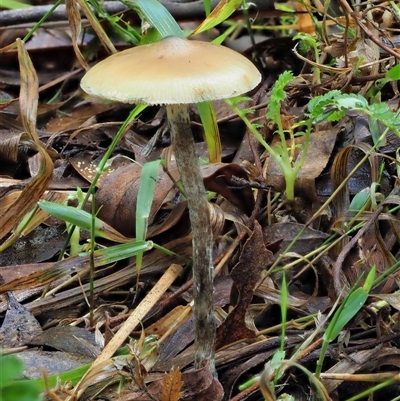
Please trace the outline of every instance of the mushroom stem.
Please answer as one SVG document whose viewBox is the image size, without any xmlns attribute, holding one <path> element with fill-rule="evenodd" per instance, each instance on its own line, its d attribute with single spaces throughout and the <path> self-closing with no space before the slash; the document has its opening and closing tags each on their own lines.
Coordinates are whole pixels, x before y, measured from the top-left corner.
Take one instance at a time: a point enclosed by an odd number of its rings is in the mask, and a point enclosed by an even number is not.
<svg viewBox="0 0 400 401">
<path fill-rule="evenodd" d="M 166 106 L 171 138 L 178 168 L 187 199 L 192 230 L 193 256 L 193 288 L 195 331 L 195 368 L 201 368 L 204 360 L 208 361 L 211 372 L 215 375 L 215 340 L 216 334 L 215 319 L 213 307 L 213 277 L 212 250 L 213 240 L 209 209 L 199 163 L 191 130 L 188 105 L 175 104 Z"/>
</svg>

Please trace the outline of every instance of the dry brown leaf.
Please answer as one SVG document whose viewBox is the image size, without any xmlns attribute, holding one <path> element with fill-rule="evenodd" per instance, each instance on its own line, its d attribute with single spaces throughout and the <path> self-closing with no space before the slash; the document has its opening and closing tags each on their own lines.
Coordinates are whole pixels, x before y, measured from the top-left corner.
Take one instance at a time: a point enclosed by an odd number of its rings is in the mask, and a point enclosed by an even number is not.
<svg viewBox="0 0 400 401">
<path fill-rule="evenodd" d="M 81 65 L 83 67 L 87 70 L 89 67 L 80 50 L 78 43 L 80 35 L 81 29 L 81 19 L 79 10 L 78 5 L 75 0 L 65 0 L 65 4 L 69 23 L 71 29 L 72 37 L 72 45 L 77 59 Z"/>
<path fill-rule="evenodd" d="M 381 345 L 371 349 L 357 351 L 349 355 L 349 357 L 342 359 L 329 369 L 324 372 L 325 374 L 334 373 L 344 373 L 351 374 L 364 369 L 364 366 L 367 362 L 376 361 L 381 354 L 382 350 Z M 323 383 L 327 391 L 330 393 L 338 387 L 342 382 L 341 380 L 334 380 L 324 379 L 321 373 L 322 384 Z"/>
<path fill-rule="evenodd" d="M 36 203 L 40 198 L 51 181 L 53 173 L 53 165 L 52 161 L 38 139 L 36 131 L 36 122 L 38 98 L 38 81 L 37 76 L 31 61 L 22 41 L 17 40 L 21 77 L 20 103 L 21 111 L 21 120 L 24 127 L 29 138 L 35 145 L 35 149 L 39 154 L 41 163 L 38 173 L 32 180 L 27 183 L 16 201 L 8 209 L 4 211 L 0 217 L 0 238 L 2 238 L 12 230 L 15 226 Z"/>
<path fill-rule="evenodd" d="M 10 348 L 17 347 L 29 344 L 32 338 L 39 334 L 42 330 L 40 324 L 35 318 L 24 306 L 19 303 L 10 291 L 8 294 L 8 306 L 4 321 L 0 329 L 0 348 Z"/>
<path fill-rule="evenodd" d="M 205 175 L 206 171 L 204 168 L 202 172 L 204 179 L 204 183 L 206 190 L 216 192 L 224 197 L 237 207 L 248 215 L 251 215 L 255 204 L 253 192 L 250 186 L 243 186 L 235 182 L 233 178 L 248 180 L 248 176 L 244 169 L 236 164 L 232 163 L 227 165 L 219 164 L 220 167 L 210 175 Z"/>
<path fill-rule="evenodd" d="M 90 183 L 92 182 L 97 172 L 97 169 L 103 157 L 103 155 L 93 160 L 93 153 L 83 151 L 74 156 L 69 159 L 72 167 L 85 179 Z M 119 157 L 119 156 L 112 159 L 111 165 L 105 169 L 96 183 L 96 187 L 101 187 L 106 177 L 114 172 L 118 168 L 120 168 L 125 165 L 130 164 L 125 157 Z"/>
<path fill-rule="evenodd" d="M 123 234 L 128 236 L 133 234 L 135 225 L 135 214 L 137 197 L 140 181 L 141 167 L 136 164 L 130 164 L 120 168 L 106 177 L 103 182 L 101 187 L 96 194 L 96 204 L 102 207 L 99 212 L 98 217 L 112 226 Z M 160 166 L 157 178 L 156 188 L 149 218 L 150 225 L 155 215 L 165 201 L 165 198 L 174 186 L 174 184 Z"/>
<path fill-rule="evenodd" d="M 52 327 L 36 335 L 30 342 L 30 345 L 51 347 L 60 351 L 84 355 L 94 358 L 100 353 L 100 346 L 96 343 L 94 334 L 83 328 L 69 325 L 65 325 L 61 326 Z"/>
<path fill-rule="evenodd" d="M 182 390 L 183 386 L 182 375 L 179 369 L 172 368 L 169 373 L 165 374 L 160 384 L 161 388 L 160 401 L 179 401 L 184 394 Z"/>
<path fill-rule="evenodd" d="M 211 374 L 208 364 L 205 364 L 204 368 L 191 370 L 182 373 L 182 379 L 184 383 L 183 389 L 184 393 L 180 400 L 184 401 L 221 401 L 224 394 L 222 386 L 218 380 Z M 153 382 L 148 388 L 149 394 L 159 400 L 162 391 L 161 380 Z M 150 398 L 144 398 L 147 400 Z"/>
<path fill-rule="evenodd" d="M 236 295 L 237 301 L 235 307 L 225 320 L 217 330 L 216 349 L 220 348 L 238 340 L 246 338 L 254 338 L 257 334 L 247 327 L 245 321 L 245 315 L 253 297 L 255 288 L 261 277 L 261 272 L 273 255 L 271 251 L 266 248 L 264 244 L 261 227 L 257 221 L 255 221 L 254 230 L 252 236 L 246 241 L 238 263 L 231 271 L 231 276 L 235 285 L 237 295 L 232 288 L 232 294 Z"/>
<path fill-rule="evenodd" d="M 85 0 L 77 0 L 77 2 L 81 8 L 86 17 L 89 21 L 93 29 L 96 33 L 102 44 L 110 53 L 116 53 L 117 51 L 111 40 L 107 34 L 104 30 L 102 26 L 93 12 L 90 8 L 88 4 Z"/>
<path fill-rule="evenodd" d="M 304 230 L 300 237 L 296 241 L 290 250 L 293 253 L 304 255 L 320 246 L 324 240 L 328 239 L 329 234 L 308 227 L 304 229 L 304 225 L 292 222 L 279 222 L 267 226 L 263 228 L 264 239 L 265 243 L 273 242 L 282 239 L 281 248 L 281 252 L 276 253 L 272 261 L 274 261 L 278 255 L 284 251 L 293 240 L 297 236 L 301 230 Z"/>
<path fill-rule="evenodd" d="M 17 134 L 10 131 L 6 131 L 2 130 L 0 133 L 1 142 L 0 140 L 0 157 L 5 159 L 6 161 L 17 162 L 21 146 L 23 145 L 25 149 L 35 150 L 35 144 L 29 137 L 26 133 L 21 133 Z"/>
</svg>

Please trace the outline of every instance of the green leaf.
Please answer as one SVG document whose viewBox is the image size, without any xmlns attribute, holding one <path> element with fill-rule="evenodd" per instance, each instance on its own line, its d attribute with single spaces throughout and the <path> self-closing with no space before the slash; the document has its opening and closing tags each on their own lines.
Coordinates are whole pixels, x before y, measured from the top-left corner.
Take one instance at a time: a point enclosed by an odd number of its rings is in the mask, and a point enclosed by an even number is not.
<svg viewBox="0 0 400 401">
<path fill-rule="evenodd" d="M 214 107 L 213 102 L 209 101 L 201 102 L 196 104 L 204 130 L 205 139 L 207 146 L 209 157 L 209 163 L 217 163 L 221 162 L 222 152 L 222 148 L 220 138 L 218 125 Z"/>
<path fill-rule="evenodd" d="M 376 271 L 376 267 L 374 266 L 373 266 L 368 274 L 363 286 L 364 291 L 368 292 L 369 293 L 374 283 Z"/>
<path fill-rule="evenodd" d="M 217 25 L 223 22 L 230 17 L 231 14 L 233 14 L 242 2 L 242 0 L 221 0 L 218 4 L 202 23 L 192 32 L 191 37 L 202 32 L 207 31 Z"/>
<path fill-rule="evenodd" d="M 312 98 L 308 104 L 308 108 L 310 117 L 316 118 L 321 115 L 324 111 L 324 107 L 325 107 L 332 104 L 332 99 L 341 95 L 341 92 L 338 90 L 331 90 L 325 94 Z"/>
<path fill-rule="evenodd" d="M 18 378 L 24 369 L 24 364 L 22 360 L 13 355 L 4 356 L 0 355 L 0 400 L 5 401 L 39 401 L 41 389 L 37 383 L 26 381 L 22 383 Z"/>
<path fill-rule="evenodd" d="M 344 109 L 346 110 L 358 108 L 367 108 L 368 106 L 368 102 L 363 96 L 354 94 L 343 94 L 337 98 L 335 102 L 338 108 Z"/>
<path fill-rule="evenodd" d="M 159 165 L 160 167 L 161 160 L 156 160 L 144 164 L 141 172 L 140 181 L 138 192 L 136 211 L 136 240 L 145 240 L 147 232 L 150 213 L 154 197 L 157 180 Z M 140 271 L 142 262 L 142 254 L 138 253 L 136 261 L 136 267 L 137 271 Z"/>
<path fill-rule="evenodd" d="M 86 231 L 90 232 L 92 225 L 92 215 L 89 213 L 81 209 L 73 207 L 42 200 L 38 202 L 39 207 L 51 215 L 80 228 Z M 111 229 L 111 227 L 107 230 L 105 225 L 102 220 L 101 220 L 96 217 L 94 218 L 95 224 L 94 231 L 96 236 L 109 239 L 112 239 L 109 234 Z"/>
<path fill-rule="evenodd" d="M 30 6 L 32 5 L 25 3 L 14 0 L 4 0 L 1 2 L 1 6 L 2 8 L 11 9 L 19 9 L 32 7 Z"/>
<path fill-rule="evenodd" d="M 313 118 L 315 124 L 324 120 L 333 121 L 337 121 L 344 117 L 347 111 L 353 109 L 366 109 L 368 106 L 368 102 L 363 96 L 352 94 L 343 94 L 338 90 L 332 90 L 325 94 L 314 98 L 308 103 L 309 116 Z"/>
<path fill-rule="evenodd" d="M 340 308 L 336 311 L 325 333 L 326 339 L 329 342 L 333 341 L 339 334 L 343 329 L 348 322 L 355 316 L 362 307 L 367 299 L 369 295 L 369 291 L 371 287 L 372 283 L 370 283 L 371 276 L 374 277 L 375 273 L 373 268 L 368 276 L 368 284 L 366 287 L 358 288 L 348 294 Z"/>
<path fill-rule="evenodd" d="M 400 80 L 400 64 L 397 64 L 397 65 L 388 70 L 385 75 L 385 78 L 392 80 Z"/>
<path fill-rule="evenodd" d="M 369 200 L 370 198 L 370 188 L 368 187 L 369 188 L 365 188 L 356 194 L 353 198 L 349 206 L 349 211 L 353 211 L 357 212 L 361 211 Z"/>
<path fill-rule="evenodd" d="M 343 329 L 348 322 L 352 319 L 361 308 L 365 302 L 368 297 L 368 293 L 362 288 L 358 288 L 353 292 L 352 292 L 346 300 L 344 306 L 336 312 L 334 317 L 332 321 L 334 324 L 330 331 L 328 327 L 327 334 L 329 331 L 328 341 L 330 342 L 334 340 L 339 334 Z"/>
<path fill-rule="evenodd" d="M 1 373 L 0 376 L 0 389 L 11 383 L 13 379 L 17 378 L 20 374 L 24 368 L 24 364 L 22 360 L 13 355 L 5 356 L 1 355 L 0 358 Z"/>
<path fill-rule="evenodd" d="M 154 197 L 159 167 L 161 163 L 161 160 L 156 160 L 144 164 L 141 172 L 140 181 L 138 192 L 136 214 L 136 240 L 145 240 L 148 226 L 148 220 L 150 215 L 151 207 Z"/>
<path fill-rule="evenodd" d="M 10 385 L 0 390 L 0 399 L 3 401 L 38 401 L 42 400 L 40 388 L 36 383 L 30 382 L 26 382 L 22 383 L 15 381 Z"/>
<path fill-rule="evenodd" d="M 159 32 L 162 38 L 170 36 L 175 36 L 185 38 L 184 34 L 175 20 L 166 8 L 157 0 L 137 0 L 133 1 L 127 0 L 121 0 L 121 2 L 138 13 L 142 20 L 147 22 Z"/>
<path fill-rule="evenodd" d="M 290 71 L 286 71 L 279 75 L 279 76 L 273 87 L 271 94 L 270 101 L 268 108 L 269 109 L 266 115 L 267 117 L 277 124 L 280 120 L 280 111 L 281 103 L 285 98 L 286 94 L 284 90 L 285 86 L 289 83 L 294 79 L 293 73 Z"/>
<path fill-rule="evenodd" d="M 388 106 L 386 103 L 374 103 L 369 106 L 370 113 L 371 112 L 372 113 L 374 118 L 381 121 L 400 127 L 400 118 L 399 118 L 397 113 L 393 112 Z"/>
<path fill-rule="evenodd" d="M 98 266 L 116 262 L 139 254 L 152 249 L 153 247 L 153 241 L 133 241 L 128 243 L 120 244 L 106 248 L 94 251 L 93 255 L 96 260 L 98 260 Z M 78 256 L 85 256 L 85 254 L 82 254 Z"/>
<path fill-rule="evenodd" d="M 307 33 L 301 32 L 300 32 L 292 39 L 295 40 L 300 40 L 301 42 L 301 49 L 305 51 L 306 51 L 312 48 L 314 51 L 320 53 L 319 49 L 319 45 L 315 37 Z"/>
<path fill-rule="evenodd" d="M 203 1 L 204 5 L 205 15 L 208 16 L 210 14 L 211 10 L 211 0 L 205 0 Z"/>
</svg>

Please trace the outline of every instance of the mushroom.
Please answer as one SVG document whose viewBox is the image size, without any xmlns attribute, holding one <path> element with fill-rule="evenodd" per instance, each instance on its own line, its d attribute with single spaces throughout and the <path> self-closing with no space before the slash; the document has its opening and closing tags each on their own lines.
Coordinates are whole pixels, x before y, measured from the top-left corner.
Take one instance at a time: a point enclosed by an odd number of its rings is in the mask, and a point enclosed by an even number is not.
<svg viewBox="0 0 400 401">
<path fill-rule="evenodd" d="M 97 64 L 86 73 L 81 82 L 81 86 L 84 91 L 93 96 L 126 103 L 157 105 L 166 105 L 167 115 L 173 149 L 188 205 L 193 237 L 193 286 L 195 329 L 195 367 L 200 369 L 203 360 L 207 360 L 211 371 L 215 373 L 214 359 L 215 337 L 215 321 L 213 307 L 213 276 L 212 253 L 213 238 L 207 199 L 190 125 L 189 104 L 233 97 L 247 92 L 257 86 L 261 79 L 260 73 L 252 63 L 240 54 L 225 47 L 205 42 L 187 40 L 183 38 L 169 36 L 157 42 L 129 49 L 113 55 Z"/>
</svg>

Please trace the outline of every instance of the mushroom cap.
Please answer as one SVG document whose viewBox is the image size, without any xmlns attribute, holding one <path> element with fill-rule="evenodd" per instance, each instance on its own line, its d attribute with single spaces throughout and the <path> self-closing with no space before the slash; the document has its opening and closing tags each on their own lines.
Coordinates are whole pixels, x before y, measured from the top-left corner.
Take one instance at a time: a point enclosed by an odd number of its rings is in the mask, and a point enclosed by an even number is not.
<svg viewBox="0 0 400 401">
<path fill-rule="evenodd" d="M 261 81 L 261 75 L 253 63 L 239 53 L 222 46 L 206 42 L 194 41 L 172 36 L 151 44 L 136 47 L 117 53 L 98 63 L 85 74 L 81 82 L 81 86 L 84 91 L 93 96 L 126 103 L 163 104 L 184 104 L 228 98 L 242 94 L 254 88 Z"/>
</svg>

